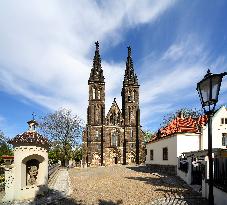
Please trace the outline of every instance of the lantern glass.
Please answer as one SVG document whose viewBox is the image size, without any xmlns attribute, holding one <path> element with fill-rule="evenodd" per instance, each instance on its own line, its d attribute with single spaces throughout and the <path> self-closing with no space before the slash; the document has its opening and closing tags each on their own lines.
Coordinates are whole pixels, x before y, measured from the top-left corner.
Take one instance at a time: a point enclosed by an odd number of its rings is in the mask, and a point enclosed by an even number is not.
<svg viewBox="0 0 227 205">
<path fill-rule="evenodd" d="M 201 100 L 202 105 L 203 107 L 209 105 L 210 95 L 210 79 L 208 78 L 203 80 L 198 84 L 198 87 Z"/>
<path fill-rule="evenodd" d="M 212 93 L 211 98 L 210 100 L 215 103 L 218 101 L 218 96 L 219 92 L 222 79 L 222 76 L 220 75 L 213 75 L 211 81 L 212 79 Z"/>
</svg>

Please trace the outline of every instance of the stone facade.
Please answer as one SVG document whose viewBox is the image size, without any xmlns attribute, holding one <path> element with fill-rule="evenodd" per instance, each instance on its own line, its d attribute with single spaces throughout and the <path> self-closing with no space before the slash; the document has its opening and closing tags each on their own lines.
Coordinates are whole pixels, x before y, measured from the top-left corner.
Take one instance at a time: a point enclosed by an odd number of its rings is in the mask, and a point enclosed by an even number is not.
<svg viewBox="0 0 227 205">
<path fill-rule="evenodd" d="M 89 90 L 89 96 L 87 112 L 87 124 L 83 134 L 83 161 L 92 166 L 102 165 L 140 163 L 144 161 L 144 151 L 143 140 L 144 134 L 141 129 L 140 122 L 139 93 L 139 86 L 137 77 L 134 72 L 133 63 L 131 55 L 131 48 L 128 46 L 128 55 L 126 63 L 126 67 L 121 95 L 122 97 L 122 110 L 118 107 L 115 97 L 111 107 L 105 116 L 105 84 L 103 72 L 101 65 L 101 58 L 99 52 L 99 45 L 96 41 L 96 49 L 93 64 L 88 82 Z"/>
</svg>

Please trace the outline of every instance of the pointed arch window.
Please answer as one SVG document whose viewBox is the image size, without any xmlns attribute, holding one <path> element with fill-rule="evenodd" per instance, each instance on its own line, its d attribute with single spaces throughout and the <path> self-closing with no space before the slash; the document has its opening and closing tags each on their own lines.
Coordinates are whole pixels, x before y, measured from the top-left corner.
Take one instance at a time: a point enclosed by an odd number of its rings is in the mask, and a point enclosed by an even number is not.
<svg viewBox="0 0 227 205">
<path fill-rule="evenodd" d="M 131 127 L 130 132 L 130 139 L 132 142 L 133 138 L 133 129 Z"/>
<path fill-rule="evenodd" d="M 96 130 L 95 137 L 97 140 L 99 139 L 100 135 L 98 130 Z"/>
<path fill-rule="evenodd" d="M 95 88 L 92 88 L 92 99 L 95 99 L 96 97 L 96 92 Z"/>
<path fill-rule="evenodd" d="M 132 91 L 130 92 L 131 100 L 132 101 L 134 101 L 134 92 Z"/>
<path fill-rule="evenodd" d="M 134 90 L 133 93 L 133 101 L 137 100 L 136 99 L 136 90 Z"/>
<path fill-rule="evenodd" d="M 113 124 L 113 116 L 114 115 L 110 114 L 110 124 Z"/>
<path fill-rule="evenodd" d="M 132 98 L 131 93 L 132 92 L 128 90 L 127 94 L 128 100 L 128 102 L 131 102 Z"/>
<path fill-rule="evenodd" d="M 99 89 L 97 92 L 97 98 L 100 99 L 101 97 L 101 93 Z"/>
<path fill-rule="evenodd" d="M 118 137 L 116 133 L 117 132 L 113 132 L 112 134 L 111 141 L 111 145 L 114 146 L 118 146 Z"/>
<path fill-rule="evenodd" d="M 117 121 L 117 116 L 115 112 L 113 112 L 113 124 L 116 125 Z"/>
<path fill-rule="evenodd" d="M 128 107 L 129 120 L 130 123 L 131 113 L 131 107 Z"/>
</svg>

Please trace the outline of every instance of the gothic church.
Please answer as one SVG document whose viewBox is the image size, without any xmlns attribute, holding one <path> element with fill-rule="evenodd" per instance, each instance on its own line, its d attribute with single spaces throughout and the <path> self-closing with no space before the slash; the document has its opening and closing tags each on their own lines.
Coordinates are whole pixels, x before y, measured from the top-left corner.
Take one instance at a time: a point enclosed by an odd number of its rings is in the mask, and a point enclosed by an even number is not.
<svg viewBox="0 0 227 205">
<path fill-rule="evenodd" d="M 134 71 L 132 58 L 131 55 L 131 48 L 128 46 L 128 55 L 121 94 L 122 98 L 122 110 L 119 107 L 114 97 L 112 105 L 105 116 L 105 80 L 101 64 L 101 59 L 99 51 L 99 43 L 96 41 L 96 47 L 93 64 L 88 82 L 89 91 L 89 95 L 87 113 L 87 124 L 83 134 L 83 161 L 86 162 L 88 166 L 92 166 L 116 164 L 127 164 L 136 163 L 138 164 L 144 161 L 144 147 L 142 143 L 143 142 L 144 134 L 141 129 L 140 122 L 139 93 L 139 86 L 137 77 Z"/>
</svg>

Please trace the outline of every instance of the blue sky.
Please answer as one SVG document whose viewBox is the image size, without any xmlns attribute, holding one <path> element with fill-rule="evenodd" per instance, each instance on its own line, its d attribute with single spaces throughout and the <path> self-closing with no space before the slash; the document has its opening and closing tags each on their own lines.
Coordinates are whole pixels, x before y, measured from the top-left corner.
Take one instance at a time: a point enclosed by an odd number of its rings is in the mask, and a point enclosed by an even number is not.
<svg viewBox="0 0 227 205">
<path fill-rule="evenodd" d="M 157 130 L 162 122 L 163 116 L 182 107 L 195 108 L 201 107 L 195 88 L 198 81 L 202 79 L 208 68 L 215 73 L 227 71 L 227 1 L 223 0 L 215 1 L 196 0 L 186 1 L 173 0 L 127 1 L 57 1 L 13 1 L 0 1 L 0 8 L 0 129 L 11 138 L 27 129 L 26 123 L 32 116 L 33 111 L 38 117 L 62 107 L 71 109 L 86 121 L 86 109 L 88 102 L 88 87 L 87 82 L 92 64 L 95 47 L 94 42 L 99 41 L 106 86 L 106 113 L 110 107 L 112 101 L 115 96 L 119 105 L 121 105 L 121 90 L 127 52 L 127 46 L 131 44 L 134 67 L 139 79 L 140 91 L 141 123 L 144 129 Z M 227 104 L 227 77 L 222 84 L 218 105 Z"/>
</svg>

